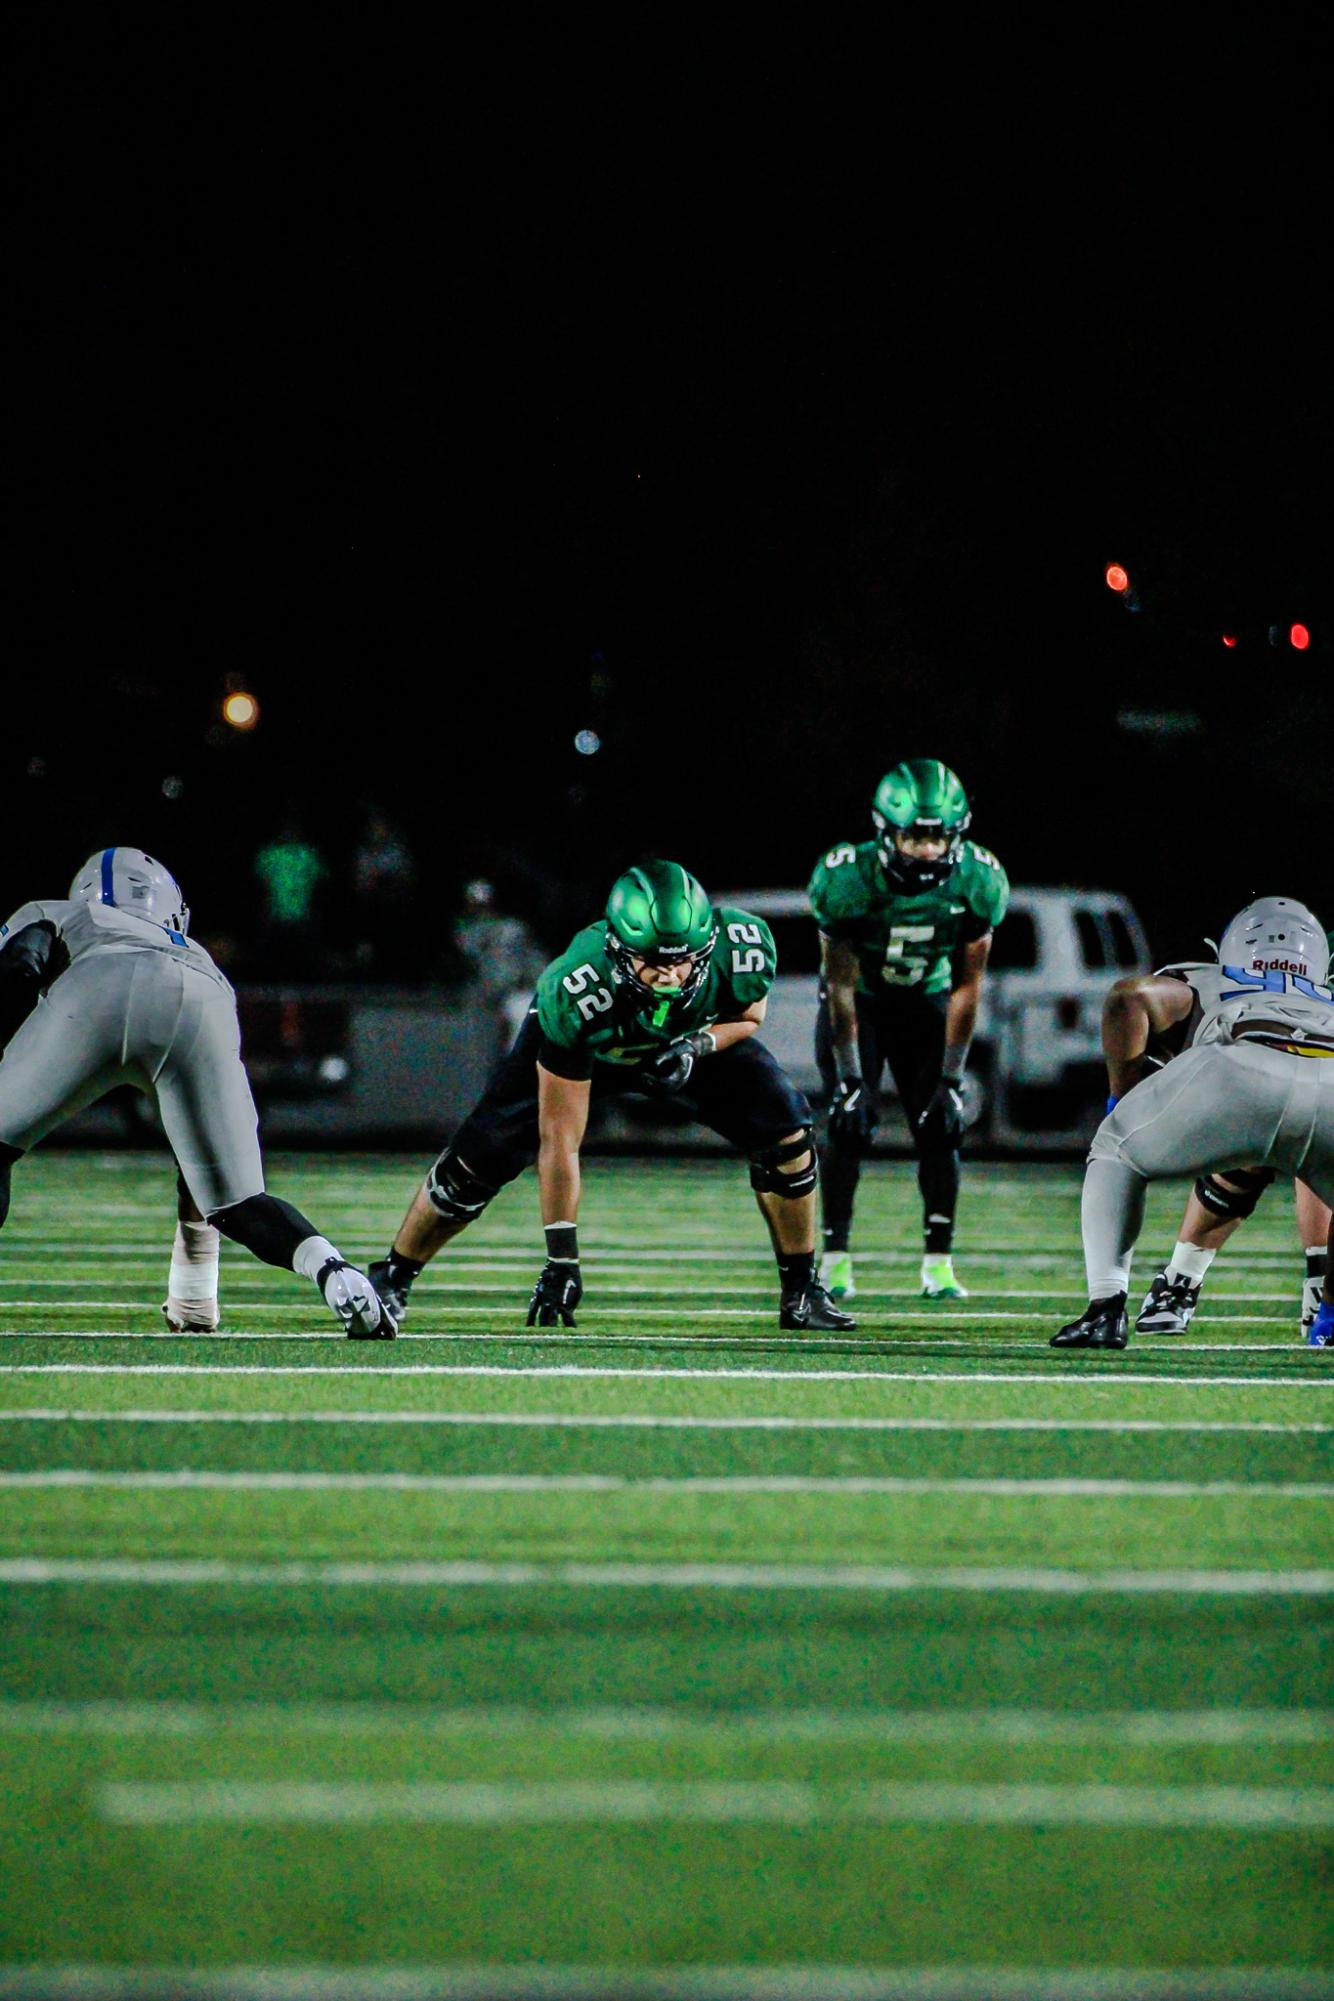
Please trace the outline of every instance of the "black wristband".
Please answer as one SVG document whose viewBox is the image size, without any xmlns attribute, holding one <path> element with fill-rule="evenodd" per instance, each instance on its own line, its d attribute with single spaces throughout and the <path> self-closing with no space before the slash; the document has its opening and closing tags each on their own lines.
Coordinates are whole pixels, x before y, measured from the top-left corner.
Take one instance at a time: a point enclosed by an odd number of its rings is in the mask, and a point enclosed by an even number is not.
<svg viewBox="0 0 1334 2001">
<path fill-rule="evenodd" d="M 548 1262 L 578 1263 L 577 1227 L 571 1223 L 558 1222 L 545 1226 L 545 1234 Z"/>
</svg>

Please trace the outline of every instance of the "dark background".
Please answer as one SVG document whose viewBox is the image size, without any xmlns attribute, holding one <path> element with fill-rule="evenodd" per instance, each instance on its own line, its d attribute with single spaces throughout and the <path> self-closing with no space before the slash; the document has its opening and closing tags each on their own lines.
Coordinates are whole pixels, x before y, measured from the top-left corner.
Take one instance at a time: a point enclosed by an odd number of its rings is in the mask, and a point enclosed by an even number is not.
<svg viewBox="0 0 1334 2001">
<path fill-rule="evenodd" d="M 636 854 L 674 854 L 714 888 L 802 883 L 823 846 L 867 834 L 874 781 L 902 755 L 939 755 L 958 768 L 976 801 L 975 831 L 1019 878 L 1128 890 L 1166 957 L 1264 890 L 1304 895 L 1334 923 L 1328 796 L 1334 669 L 1330 648 L 1329 34 L 1319 8 L 1283 9 L 1275 25 L 1179 33 L 1087 16 L 1074 36 L 1011 22 L 738 24 L 635 6 L 540 26 L 518 13 L 452 36 L 352 11 L 295 33 L 258 21 L 143 29 L 46 17 L 21 40 L 12 121 L 18 145 L 11 618 L 3 741 L 6 905 L 63 888 L 88 851 L 114 841 L 159 851 L 184 882 L 201 933 L 247 925 L 255 850 L 295 804 L 337 870 L 372 800 L 405 829 L 422 865 L 421 923 L 447 925 L 464 879 L 481 871 L 558 946 Z M 242 737 L 217 723 L 229 684 L 259 696 L 261 727 Z M 1108 559 L 1128 566 L 1141 608 L 1130 613 L 1101 580 Z M 1305 655 L 1266 638 L 1298 617 L 1314 634 Z M 596 757 L 574 751 L 579 728 L 602 736 Z"/>
</svg>

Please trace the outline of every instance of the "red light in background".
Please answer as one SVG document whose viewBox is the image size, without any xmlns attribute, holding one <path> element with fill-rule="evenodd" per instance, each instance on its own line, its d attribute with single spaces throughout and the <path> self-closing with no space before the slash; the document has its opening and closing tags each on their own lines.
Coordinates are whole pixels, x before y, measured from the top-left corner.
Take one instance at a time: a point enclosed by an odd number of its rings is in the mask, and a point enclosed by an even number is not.
<svg viewBox="0 0 1334 2001">
<path fill-rule="evenodd" d="M 1130 581 L 1127 571 L 1119 564 L 1109 563 L 1104 570 L 1104 580 L 1109 589 L 1119 594 L 1127 591 Z"/>
<path fill-rule="evenodd" d="M 1291 646 L 1298 650 L 1306 650 L 1310 644 L 1310 633 L 1308 627 L 1297 621 L 1290 626 L 1288 635 Z"/>
<path fill-rule="evenodd" d="M 1224 646 L 1230 649 L 1235 649 L 1239 643 L 1237 634 L 1226 632 L 1222 634 L 1222 642 Z"/>
</svg>

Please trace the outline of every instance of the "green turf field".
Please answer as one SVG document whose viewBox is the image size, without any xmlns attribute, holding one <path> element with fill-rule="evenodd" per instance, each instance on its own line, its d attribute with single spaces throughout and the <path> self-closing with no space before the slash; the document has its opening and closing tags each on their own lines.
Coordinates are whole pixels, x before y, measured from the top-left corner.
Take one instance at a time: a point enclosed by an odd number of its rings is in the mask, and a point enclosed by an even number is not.
<svg viewBox="0 0 1334 2001">
<path fill-rule="evenodd" d="M 588 1163 L 581 1234 L 588 1291 L 577 1334 L 524 1334 L 523 1309 L 542 1254 L 532 1179 L 520 1182 L 421 1281 L 397 1344 L 343 1342 L 307 1283 L 223 1251 L 224 1339 L 159 1335 L 174 1199 L 166 1157 L 42 1152 L 19 1168 L 0 1270 L 0 1994 L 760 1996 L 1334 1995 L 1329 1863 L 1334 1822 L 1334 1361 L 1296 1344 L 1299 1273 L 1289 1196 L 1278 1188 L 1215 1267 L 1191 1335 L 1103 1355 L 1054 1354 L 1046 1336 L 1083 1303 L 1076 1168 L 1005 1163 L 969 1169 L 957 1261 L 971 1299 L 939 1307 L 916 1298 L 918 1209 L 910 1166 L 877 1162 L 862 1183 L 857 1334 L 805 1341 L 777 1330 L 774 1273 L 742 1167 L 722 1160 Z M 274 1157 L 269 1180 L 363 1262 L 383 1251 L 424 1163 L 411 1158 Z M 1139 1277 L 1171 1247 L 1184 1189 L 1152 1190 Z"/>
</svg>

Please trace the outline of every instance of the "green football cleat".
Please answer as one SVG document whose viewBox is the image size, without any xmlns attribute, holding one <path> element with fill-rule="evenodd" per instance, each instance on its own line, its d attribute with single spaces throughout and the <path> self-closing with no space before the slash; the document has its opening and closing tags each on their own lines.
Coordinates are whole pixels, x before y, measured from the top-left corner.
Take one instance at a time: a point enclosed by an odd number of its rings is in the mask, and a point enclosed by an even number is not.
<svg viewBox="0 0 1334 2001">
<path fill-rule="evenodd" d="M 954 1273 L 951 1255 L 936 1255 L 923 1257 L 921 1268 L 921 1296 L 926 1299 L 966 1299 L 969 1295 Z"/>
<path fill-rule="evenodd" d="M 857 1295 L 850 1252 L 827 1252 L 822 1255 L 819 1268 L 819 1282 L 834 1300 L 850 1300 Z"/>
</svg>

